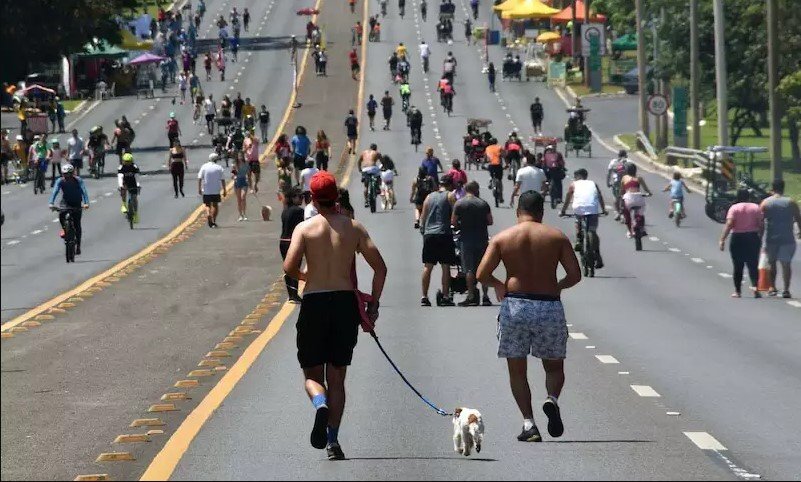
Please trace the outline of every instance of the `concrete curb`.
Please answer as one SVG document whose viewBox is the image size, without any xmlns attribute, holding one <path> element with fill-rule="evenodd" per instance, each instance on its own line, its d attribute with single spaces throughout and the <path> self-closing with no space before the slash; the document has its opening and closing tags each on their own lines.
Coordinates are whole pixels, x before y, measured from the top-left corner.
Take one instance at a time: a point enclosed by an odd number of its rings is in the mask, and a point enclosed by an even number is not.
<svg viewBox="0 0 801 482">
<path fill-rule="evenodd" d="M 623 98 L 628 97 L 628 94 L 622 93 L 612 93 L 614 94 L 606 93 L 593 93 L 580 96 L 574 91 L 570 85 L 566 85 L 564 89 L 569 96 L 575 101 L 576 98 L 587 99 L 597 98 L 608 99 Z M 563 89 L 557 86 L 556 89 Z"/>
<path fill-rule="evenodd" d="M 668 166 L 653 159 L 639 151 L 633 151 L 633 148 L 621 140 L 619 135 L 614 135 L 613 140 L 617 145 L 630 152 L 630 159 L 634 159 L 636 164 L 640 167 L 659 175 L 670 181 L 674 172 L 683 170 L 672 166 Z M 705 187 L 703 183 L 692 177 L 682 175 L 686 183 L 688 188 L 693 192 L 701 195 L 705 195 Z"/>
</svg>

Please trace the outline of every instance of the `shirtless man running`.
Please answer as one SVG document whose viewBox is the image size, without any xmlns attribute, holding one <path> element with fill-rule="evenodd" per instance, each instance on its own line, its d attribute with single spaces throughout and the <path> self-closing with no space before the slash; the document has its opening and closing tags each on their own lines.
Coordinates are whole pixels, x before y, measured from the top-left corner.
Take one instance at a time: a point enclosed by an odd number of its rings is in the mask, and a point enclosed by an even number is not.
<svg viewBox="0 0 801 482">
<path fill-rule="evenodd" d="M 546 376 L 547 398 L 542 408 L 548 418 L 548 432 L 553 437 L 560 437 L 564 430 L 557 401 L 564 384 L 564 362 L 568 332 L 564 313 L 560 298 L 561 291 L 577 284 L 581 278 L 580 267 L 569 240 L 560 230 L 542 224 L 544 199 L 540 193 L 528 190 L 520 197 L 517 210 L 517 224 L 493 237 L 478 269 L 477 276 L 480 282 L 494 287 L 501 305 L 498 321 L 499 358 L 506 358 L 512 393 L 524 419 L 522 433 L 517 437 L 519 441 L 540 442 L 542 437 L 534 423 L 530 389 L 527 378 L 527 354 L 541 359 Z M 504 283 L 492 274 L 502 261 L 508 277 Z M 557 282 L 557 268 L 560 263 L 567 275 Z"/>
<path fill-rule="evenodd" d="M 362 182 L 364 186 L 364 206 L 369 208 L 368 191 L 368 184 L 372 177 L 373 176 L 380 176 L 381 172 L 380 165 L 381 156 L 377 149 L 377 145 L 373 143 L 360 155 L 360 167 L 362 175 Z"/>
<path fill-rule="evenodd" d="M 312 446 L 318 449 L 326 448 L 329 460 L 341 460 L 345 458 L 338 441 L 338 433 L 346 398 L 344 385 L 347 368 L 350 364 L 362 319 L 351 274 L 356 252 L 360 252 L 374 272 L 372 283 L 372 300 L 367 307 L 367 314 L 373 323 L 378 317 L 379 300 L 382 293 L 387 271 L 383 258 L 363 226 L 349 217 L 338 213 L 336 203 L 339 194 L 335 179 L 329 172 L 322 171 L 312 177 L 310 187 L 313 203 L 319 214 L 299 224 L 294 231 L 283 267 L 289 277 L 306 281 L 297 326 L 298 359 L 305 375 L 305 389 L 316 411 L 314 425 L 310 439 Z M 307 267 L 301 270 L 301 262 L 305 258 Z"/>
</svg>

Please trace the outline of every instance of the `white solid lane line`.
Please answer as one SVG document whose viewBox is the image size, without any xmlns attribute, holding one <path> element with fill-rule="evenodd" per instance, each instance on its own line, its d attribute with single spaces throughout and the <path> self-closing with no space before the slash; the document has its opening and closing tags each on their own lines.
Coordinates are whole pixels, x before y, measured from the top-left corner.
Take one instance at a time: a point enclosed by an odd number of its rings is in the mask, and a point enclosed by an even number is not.
<svg viewBox="0 0 801 482">
<path fill-rule="evenodd" d="M 584 347 L 587 349 L 594 349 L 597 347 L 594 345 L 588 345 Z"/>
<path fill-rule="evenodd" d="M 652 397 L 650 398 L 661 397 L 652 387 L 645 385 L 630 385 L 633 390 L 641 397 Z"/>
<path fill-rule="evenodd" d="M 728 449 L 706 432 L 682 432 L 697 446 L 703 450 L 710 450 L 725 451 Z"/>
<path fill-rule="evenodd" d="M 601 363 L 608 364 L 619 364 L 619 362 L 614 356 L 608 355 L 596 355 L 596 357 Z"/>
<path fill-rule="evenodd" d="M 572 332 L 574 333 L 569 333 L 570 338 L 574 339 L 575 340 L 585 340 L 589 338 L 583 333 L 581 332 Z"/>
<path fill-rule="evenodd" d="M 678 252 L 682 251 L 680 249 L 671 247 L 670 249 L 669 247 L 669 251 L 674 252 Z"/>
</svg>

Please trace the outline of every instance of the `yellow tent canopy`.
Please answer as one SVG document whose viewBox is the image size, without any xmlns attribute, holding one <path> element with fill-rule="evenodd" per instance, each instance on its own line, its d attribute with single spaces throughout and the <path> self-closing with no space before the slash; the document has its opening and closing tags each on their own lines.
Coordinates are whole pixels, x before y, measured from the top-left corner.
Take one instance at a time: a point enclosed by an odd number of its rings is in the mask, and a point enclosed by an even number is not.
<svg viewBox="0 0 801 482">
<path fill-rule="evenodd" d="M 516 8 L 522 4 L 526 0 L 507 0 L 502 3 L 493 7 L 493 10 L 500 12 Z"/>
<path fill-rule="evenodd" d="M 559 33 L 550 31 L 539 34 L 536 38 L 536 42 L 545 43 L 551 42 L 558 41 L 562 38 Z"/>
<path fill-rule="evenodd" d="M 128 50 L 150 50 L 153 45 L 153 40 L 144 40 L 138 39 L 127 29 L 121 29 L 121 47 Z"/>
<path fill-rule="evenodd" d="M 554 15 L 560 12 L 561 10 L 552 8 L 537 0 L 521 0 L 515 8 L 504 10 L 502 12 L 502 19 L 512 19 L 516 20 L 546 18 Z"/>
</svg>

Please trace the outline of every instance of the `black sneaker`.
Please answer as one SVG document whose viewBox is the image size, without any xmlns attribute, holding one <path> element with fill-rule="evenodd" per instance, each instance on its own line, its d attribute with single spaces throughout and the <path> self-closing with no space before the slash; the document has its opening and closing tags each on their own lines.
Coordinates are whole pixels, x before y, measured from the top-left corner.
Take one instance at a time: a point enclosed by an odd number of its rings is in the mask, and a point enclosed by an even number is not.
<svg viewBox="0 0 801 482">
<path fill-rule="evenodd" d="M 488 296 L 484 296 L 482 300 L 482 306 L 493 306 L 493 304 L 489 298 Z"/>
<path fill-rule="evenodd" d="M 442 302 L 444 298 L 443 294 L 441 290 L 437 290 L 435 299 L 437 307 L 438 306 L 442 306 Z"/>
<path fill-rule="evenodd" d="M 431 304 L 430 300 L 426 297 L 422 297 L 421 300 L 421 306 L 425 307 L 429 307 L 433 305 Z"/>
<path fill-rule="evenodd" d="M 80 245 L 76 245 L 76 248 L 75 255 L 81 255 L 81 249 Z"/>
<path fill-rule="evenodd" d="M 421 227 L 420 226 L 419 221 L 415 221 L 414 225 L 414 229 L 417 230 Z"/>
<path fill-rule="evenodd" d="M 211 219 L 211 217 L 207 217 L 207 223 L 210 228 L 214 227 L 213 226 L 213 223 Z"/>
<path fill-rule="evenodd" d="M 564 428 L 560 413 L 559 406 L 550 398 L 545 401 L 542 408 L 548 419 L 548 432 L 551 436 L 556 438 L 561 436 L 564 432 Z"/>
<path fill-rule="evenodd" d="M 517 437 L 517 441 L 528 442 L 541 442 L 542 440 L 541 436 L 535 424 L 534 426 L 527 430 L 524 429 Z"/>
<path fill-rule="evenodd" d="M 479 302 L 477 298 L 468 296 L 464 301 L 458 303 L 457 306 L 462 307 L 464 307 L 479 306 Z"/>
<path fill-rule="evenodd" d="M 332 442 L 327 445 L 326 448 L 328 460 L 344 460 L 345 456 L 338 442 Z"/>
<path fill-rule="evenodd" d="M 452 298 L 443 296 L 442 300 L 439 305 L 440 306 L 445 307 L 449 307 L 456 306 L 456 305 L 452 299 Z"/>
<path fill-rule="evenodd" d="M 329 415 L 329 409 L 326 407 L 320 407 L 316 412 L 314 424 L 310 437 L 310 441 L 312 446 L 317 449 L 322 449 L 326 448 L 327 440 L 327 427 Z"/>
</svg>

